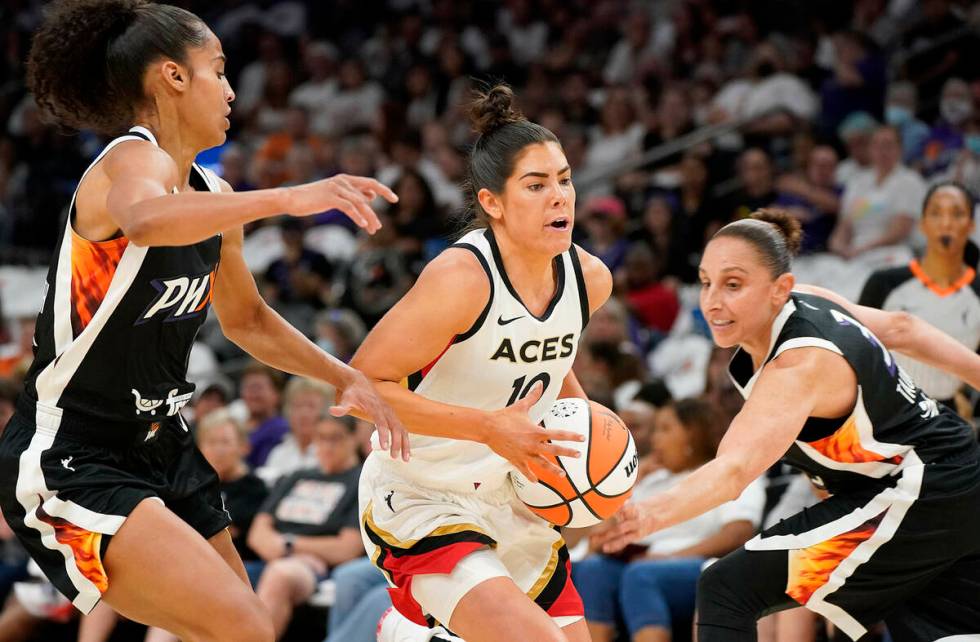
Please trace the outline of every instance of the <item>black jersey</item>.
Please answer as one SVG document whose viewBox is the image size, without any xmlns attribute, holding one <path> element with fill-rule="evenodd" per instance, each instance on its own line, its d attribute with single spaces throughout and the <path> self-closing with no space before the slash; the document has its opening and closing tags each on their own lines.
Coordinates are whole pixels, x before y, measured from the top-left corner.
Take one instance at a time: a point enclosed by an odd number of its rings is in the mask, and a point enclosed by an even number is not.
<svg viewBox="0 0 980 642">
<path fill-rule="evenodd" d="M 173 247 L 141 247 L 122 236 L 96 243 L 83 238 L 73 230 L 74 196 L 67 222 L 48 273 L 45 301 L 36 323 L 34 361 L 27 375 L 25 395 L 39 405 L 59 408 L 69 416 L 82 420 L 121 422 L 156 422 L 174 415 L 189 399 L 194 387 L 185 380 L 191 347 L 209 308 L 221 247 L 220 234 L 192 245 Z M 196 191 L 221 191 L 216 176 L 194 164 L 189 181 Z M 126 140 L 144 139 L 157 144 L 147 129 L 135 126 L 129 133 L 112 141 L 90 166 L 89 170 L 114 146 Z"/>
<path fill-rule="evenodd" d="M 788 349 L 804 347 L 819 347 L 842 355 L 855 372 L 857 380 L 857 400 L 852 413 L 839 419 L 809 418 L 785 456 L 787 462 L 803 470 L 833 493 L 871 486 L 892 485 L 904 469 L 973 451 L 975 445 L 970 427 L 960 418 L 921 391 L 878 339 L 843 308 L 821 297 L 794 292 L 774 323 L 770 350 L 766 363 Z M 740 349 L 730 363 L 730 375 L 741 393 L 747 398 L 762 368 L 754 373 L 750 356 Z"/>
</svg>

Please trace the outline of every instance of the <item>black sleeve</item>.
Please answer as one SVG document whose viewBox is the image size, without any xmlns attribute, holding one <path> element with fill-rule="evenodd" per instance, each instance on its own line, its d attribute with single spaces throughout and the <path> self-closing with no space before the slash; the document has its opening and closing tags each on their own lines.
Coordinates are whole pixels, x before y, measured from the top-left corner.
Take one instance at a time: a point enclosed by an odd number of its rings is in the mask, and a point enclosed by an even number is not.
<svg viewBox="0 0 980 642">
<path fill-rule="evenodd" d="M 910 278 L 913 278 L 911 271 L 908 267 L 903 267 L 876 271 L 872 274 L 864 285 L 858 301 L 859 305 L 882 309 L 890 293 L 896 288 Z"/>
</svg>

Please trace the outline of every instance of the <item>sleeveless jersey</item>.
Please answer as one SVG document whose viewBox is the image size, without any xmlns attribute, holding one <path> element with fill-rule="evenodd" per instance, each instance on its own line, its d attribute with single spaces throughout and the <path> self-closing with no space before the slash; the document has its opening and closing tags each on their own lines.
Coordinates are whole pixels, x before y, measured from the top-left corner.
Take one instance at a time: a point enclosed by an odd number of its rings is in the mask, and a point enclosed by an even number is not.
<svg viewBox="0 0 980 642">
<path fill-rule="evenodd" d="M 88 241 L 74 232 L 75 200 L 73 196 L 67 221 L 47 276 L 45 301 L 36 322 L 34 360 L 26 378 L 24 395 L 35 403 L 58 410 L 68 418 L 98 431 L 99 422 L 135 422 L 157 422 L 174 415 L 189 399 L 194 387 L 185 380 L 191 347 L 208 311 L 221 248 L 221 235 L 184 247 L 140 247 L 122 235 L 105 241 Z M 216 176 L 194 164 L 189 181 L 197 191 L 221 191 Z M 117 144 L 129 140 L 157 141 L 147 129 L 135 126 L 129 133 L 112 141 L 90 166 L 86 174 Z"/>
<path fill-rule="evenodd" d="M 894 485 L 905 469 L 971 452 L 975 447 L 971 430 L 963 420 L 922 392 L 873 333 L 853 318 L 845 309 L 822 297 L 794 292 L 774 322 L 767 363 L 786 350 L 804 347 L 818 347 L 841 355 L 853 369 L 857 379 L 857 399 L 852 413 L 839 419 L 809 418 L 783 459 L 801 469 L 833 494 L 854 490 Z M 736 386 L 746 399 L 764 366 L 754 373 L 750 355 L 740 349 L 732 359 L 728 370 Z"/>
<path fill-rule="evenodd" d="M 859 304 L 890 311 L 906 311 L 925 320 L 948 334 L 970 349 L 975 351 L 980 345 L 980 279 L 973 268 L 967 268 L 962 277 L 946 288 L 939 287 L 926 275 L 918 261 L 914 260 L 905 266 L 877 271 L 870 276 L 862 291 Z M 927 394 L 940 400 L 949 400 L 963 384 L 956 376 L 902 355 L 894 355 L 898 361 Z"/>
<path fill-rule="evenodd" d="M 490 229 L 470 232 L 452 246 L 472 252 L 485 270 L 490 286 L 489 300 L 474 324 L 468 331 L 453 338 L 440 355 L 423 369 L 409 376 L 405 384 L 417 394 L 435 401 L 485 410 L 499 410 L 522 398 L 539 382 L 545 386 L 543 395 L 530 411 L 530 420 L 540 422 L 557 398 L 565 377 L 571 370 L 580 337 L 589 315 L 586 287 L 575 246 L 555 258 L 556 290 L 549 305 L 540 317 L 530 313 L 509 281 L 498 246 Z M 512 465 L 485 445 L 472 441 L 441 438 L 412 434 L 410 438 L 412 456 L 410 462 L 394 460 L 380 451 L 384 467 L 398 475 L 430 488 L 475 489 L 484 484 L 494 487 L 504 482 Z M 448 302 L 433 301 L 432 305 L 452 305 Z"/>
</svg>

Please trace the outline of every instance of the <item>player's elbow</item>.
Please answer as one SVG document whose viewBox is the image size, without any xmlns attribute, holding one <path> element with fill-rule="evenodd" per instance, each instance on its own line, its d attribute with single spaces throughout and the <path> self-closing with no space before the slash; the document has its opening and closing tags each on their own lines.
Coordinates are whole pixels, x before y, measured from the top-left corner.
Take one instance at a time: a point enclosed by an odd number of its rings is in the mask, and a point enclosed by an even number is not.
<svg viewBox="0 0 980 642">
<path fill-rule="evenodd" d="M 915 330 L 917 318 L 909 312 L 903 311 L 890 312 L 888 318 L 888 329 L 886 335 L 882 339 L 885 343 L 887 348 L 898 351 L 908 351 L 914 347 Z"/>
<path fill-rule="evenodd" d="M 267 306 L 262 300 L 250 304 L 236 304 L 234 310 L 219 314 L 219 320 L 224 336 L 243 349 L 248 350 L 247 346 L 252 338 L 261 332 L 262 322 L 262 317 Z"/>
</svg>

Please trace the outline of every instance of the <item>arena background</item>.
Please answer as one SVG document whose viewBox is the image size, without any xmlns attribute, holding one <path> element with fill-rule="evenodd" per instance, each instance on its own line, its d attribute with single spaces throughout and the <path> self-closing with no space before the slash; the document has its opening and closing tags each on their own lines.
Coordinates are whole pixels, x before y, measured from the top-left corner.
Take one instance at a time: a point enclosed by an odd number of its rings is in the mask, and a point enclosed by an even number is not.
<svg viewBox="0 0 980 642">
<path fill-rule="evenodd" d="M 717 227 L 767 205 L 784 207 L 803 220 L 807 238 L 796 268 L 799 279 L 830 287 L 855 300 L 872 269 L 906 264 L 925 244 L 917 231 L 869 251 L 834 246 L 833 232 L 839 220 L 862 221 L 864 235 L 883 234 L 894 217 L 918 217 L 927 185 L 952 178 L 977 192 L 980 183 L 980 3 L 948 0 L 660 0 L 645 2 L 614 0 L 362 0 L 261 2 L 213 0 L 174 2 L 202 16 L 223 42 L 231 84 L 236 92 L 228 143 L 200 157 L 239 190 L 289 185 L 343 172 L 376 177 L 394 188 L 402 200 L 383 214 L 384 230 L 368 238 L 335 211 L 304 220 L 268 219 L 248 228 L 244 253 L 268 303 L 340 359 L 349 358 L 366 332 L 411 285 L 425 264 L 451 241 L 467 217 L 466 153 L 473 140 L 464 112 L 472 90 L 498 80 L 512 84 L 527 117 L 555 131 L 569 159 L 577 191 L 575 240 L 608 263 L 617 280 L 614 297 L 590 324 L 575 370 L 590 397 L 617 410 L 661 382 L 675 398 L 705 396 L 730 416 L 740 405 L 720 367 L 727 355 L 713 349 L 697 305 L 697 263 L 706 238 Z M 88 132 L 65 132 L 46 122 L 24 86 L 24 62 L 46 3 L 30 0 L 7 0 L 0 7 L 0 402 L 5 422 L 30 359 L 34 318 L 43 299 L 45 270 L 79 177 L 106 140 Z M 192 355 L 189 378 L 220 404 L 248 418 L 237 384 L 252 362 L 225 338 L 211 314 Z M 872 202 L 859 191 L 861 173 L 877 169 L 873 133 L 884 124 L 892 124 L 901 138 L 903 173 L 894 198 Z M 289 635 L 295 640 L 323 639 L 323 610 L 309 606 Z M 7 637 L 0 615 L 0 639 L 73 640 L 73 624 L 44 623 L 26 637 Z M 21 569 L 24 560 L 5 532 L 0 530 L 0 570 Z M 112 640 L 143 639 L 137 627 L 123 625 Z M 10 588 L 0 573 L 0 596 Z"/>
</svg>

